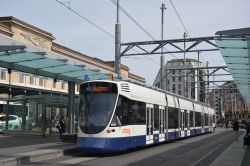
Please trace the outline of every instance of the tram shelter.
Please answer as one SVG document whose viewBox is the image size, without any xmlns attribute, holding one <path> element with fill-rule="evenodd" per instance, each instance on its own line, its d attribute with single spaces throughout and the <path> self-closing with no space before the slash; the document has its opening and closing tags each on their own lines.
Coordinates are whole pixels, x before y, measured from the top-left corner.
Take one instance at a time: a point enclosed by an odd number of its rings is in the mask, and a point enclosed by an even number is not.
<svg viewBox="0 0 250 166">
<path fill-rule="evenodd" d="M 78 108 L 76 107 L 77 103 L 75 85 L 89 80 L 104 79 L 109 79 L 109 74 L 100 73 L 100 71 L 87 68 L 83 65 L 78 65 L 70 64 L 61 59 L 53 59 L 50 57 L 57 57 L 50 55 L 54 53 L 28 51 L 26 45 L 0 45 L 0 67 L 7 69 L 9 78 L 10 78 L 12 71 L 16 71 L 52 78 L 54 83 L 59 80 L 68 81 L 68 93 L 59 95 L 52 95 L 48 90 L 44 95 L 40 94 L 23 96 L 19 94 L 17 97 L 12 96 L 17 88 L 9 86 L 10 87 L 1 90 L 8 92 L 8 98 L 7 103 L 4 109 L 6 117 L 4 125 L 0 126 L 4 130 L 11 133 L 28 134 L 42 135 L 44 136 L 49 134 L 50 129 L 55 130 L 55 122 L 58 120 L 59 116 L 67 116 L 68 126 L 67 130 L 69 134 L 74 134 L 76 131 L 76 125 L 77 121 L 75 117 Z M 17 128 L 12 128 L 16 123 L 20 123 Z M 10 122 L 14 117 L 16 122 Z M 36 90 L 31 90 L 29 92 L 33 92 Z"/>
<path fill-rule="evenodd" d="M 245 101 L 248 106 L 248 109 L 250 109 L 250 27 L 247 28 L 235 29 L 220 31 L 216 32 L 216 35 L 218 35 L 215 39 L 218 47 L 225 61 L 234 80 L 237 86 L 240 91 L 244 101 Z"/>
</svg>

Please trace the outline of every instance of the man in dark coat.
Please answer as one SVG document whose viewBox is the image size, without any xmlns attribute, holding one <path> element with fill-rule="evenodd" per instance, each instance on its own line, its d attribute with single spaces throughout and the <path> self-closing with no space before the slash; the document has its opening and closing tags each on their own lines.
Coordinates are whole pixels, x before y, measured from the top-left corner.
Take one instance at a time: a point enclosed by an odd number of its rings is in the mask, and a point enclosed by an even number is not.
<svg viewBox="0 0 250 166">
<path fill-rule="evenodd" d="M 60 119 L 57 127 L 59 131 L 60 136 L 60 140 L 62 140 L 62 133 L 65 133 L 66 125 L 66 121 L 63 115 L 61 118 L 62 119 Z"/>
<path fill-rule="evenodd" d="M 239 135 L 238 137 L 239 129 L 239 123 L 235 118 L 233 125 L 233 130 L 235 133 L 235 138 L 238 142 L 238 139 Z"/>
</svg>

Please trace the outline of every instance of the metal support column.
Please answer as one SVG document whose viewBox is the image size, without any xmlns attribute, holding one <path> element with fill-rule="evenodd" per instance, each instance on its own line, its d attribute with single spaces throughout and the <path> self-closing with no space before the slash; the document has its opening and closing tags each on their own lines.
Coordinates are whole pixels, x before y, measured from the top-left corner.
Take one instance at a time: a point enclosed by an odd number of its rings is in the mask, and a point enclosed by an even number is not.
<svg viewBox="0 0 250 166">
<path fill-rule="evenodd" d="M 118 75 L 118 78 L 121 79 L 121 59 L 120 55 L 121 39 L 121 24 L 119 22 L 119 0 L 117 0 L 117 21 L 115 25 L 115 71 Z"/>
<path fill-rule="evenodd" d="M 188 97 L 187 94 L 187 88 L 186 83 L 187 85 L 186 75 L 187 71 L 186 70 L 186 39 L 187 35 L 185 31 L 183 35 L 184 39 L 184 47 L 183 51 L 184 55 L 184 82 L 183 87 L 184 93 L 184 97 Z"/>
<path fill-rule="evenodd" d="M 68 100 L 68 127 L 69 125 L 68 129 L 68 133 L 70 134 L 74 134 L 75 130 L 74 118 L 75 112 L 74 106 L 75 102 L 74 103 L 75 97 L 75 83 L 73 82 L 68 82 L 68 95 L 69 93 Z"/>
<path fill-rule="evenodd" d="M 166 82 L 164 66 L 165 65 L 163 51 L 163 46 L 161 49 L 162 54 L 161 52 L 160 65 L 161 65 L 160 70 L 161 70 L 160 73 L 160 88 L 164 89 L 165 91 L 166 87 Z M 164 3 L 162 3 L 162 5 L 160 9 L 161 9 L 161 40 L 163 40 L 163 36 L 164 20 L 164 11 L 166 8 Z"/>
</svg>

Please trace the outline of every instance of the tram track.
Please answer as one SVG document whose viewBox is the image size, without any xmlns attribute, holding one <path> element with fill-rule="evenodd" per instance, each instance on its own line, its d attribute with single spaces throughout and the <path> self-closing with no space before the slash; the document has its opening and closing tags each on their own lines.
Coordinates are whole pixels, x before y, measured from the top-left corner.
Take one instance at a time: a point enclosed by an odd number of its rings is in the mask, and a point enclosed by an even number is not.
<svg viewBox="0 0 250 166">
<path fill-rule="evenodd" d="M 234 140 L 234 138 L 231 138 L 231 139 L 225 142 L 208 152 L 199 159 L 191 164 L 190 166 L 206 166 L 210 165 L 211 162 L 222 152 L 229 146 L 231 145 Z M 231 137 L 235 134 L 231 134 L 231 135 L 228 136 Z"/>
<path fill-rule="evenodd" d="M 157 165 L 164 166 L 164 165 L 169 166 L 169 165 L 174 166 L 195 166 L 193 165 L 203 166 L 208 165 L 219 156 L 219 154 L 225 150 L 233 141 L 234 139 L 232 131 L 226 131 L 226 132 L 197 141 L 183 145 L 174 149 L 155 155 L 149 158 L 144 159 L 140 161 L 129 164 L 131 166 Z"/>
</svg>

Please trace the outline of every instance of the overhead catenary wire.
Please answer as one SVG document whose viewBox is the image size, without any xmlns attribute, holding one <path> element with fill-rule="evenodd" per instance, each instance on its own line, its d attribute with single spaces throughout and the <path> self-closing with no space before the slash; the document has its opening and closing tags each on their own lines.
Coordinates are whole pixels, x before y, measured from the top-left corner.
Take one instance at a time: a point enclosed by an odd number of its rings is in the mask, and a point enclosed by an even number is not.
<svg viewBox="0 0 250 166">
<path fill-rule="evenodd" d="M 70 4 L 69 6 L 65 5 L 65 2 L 62 2 L 58 0 L 54 0 L 57 2 L 61 5 L 63 6 L 78 16 L 86 22 L 90 24 L 96 28 L 100 30 L 113 39 L 115 39 L 115 36 L 105 30 L 99 26 L 97 25 L 89 19 L 85 17 L 79 13 L 75 10 L 70 7 Z M 147 59 L 157 64 L 158 66 L 159 64 L 159 63 L 150 58 L 145 56 Z M 137 52 L 134 48 L 133 50 Z"/>
<path fill-rule="evenodd" d="M 69 6 L 65 5 L 65 3 L 58 0 L 54 0 L 72 12 L 81 18 L 86 22 L 90 24 L 96 28 L 100 30 L 109 36 L 109 37 L 114 38 L 116 37 L 99 26 L 94 23 L 95 22 L 89 21 L 91 20 L 87 18 L 82 15 L 73 9 Z"/>
<path fill-rule="evenodd" d="M 183 27 L 189 38 L 191 38 L 191 36 L 187 28 L 184 23 L 184 22 L 180 16 L 175 6 L 172 1 L 173 0 L 169 0 L 177 16 Z M 205 61 L 202 56 L 201 57 L 203 61 L 204 63 Z M 197 49 L 196 45 L 195 48 Z"/>
<path fill-rule="evenodd" d="M 156 41 L 156 37 L 155 39 L 145 28 L 142 27 L 144 26 L 142 26 L 128 13 L 125 9 L 120 6 L 122 5 L 119 5 L 119 9 L 133 22 L 145 33 L 153 40 Z M 117 6 L 117 4 L 115 0 L 111 0 L 111 2 Z M 178 59 L 174 54 L 170 53 L 170 56 L 171 54 L 174 58 Z M 164 46 L 163 48 L 167 51 L 168 51 Z"/>
</svg>

